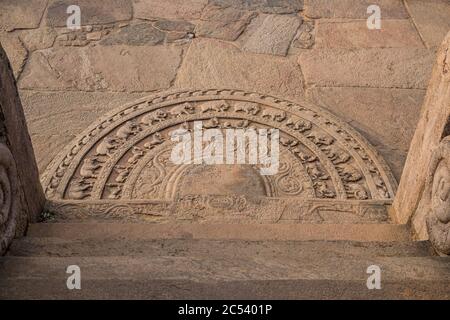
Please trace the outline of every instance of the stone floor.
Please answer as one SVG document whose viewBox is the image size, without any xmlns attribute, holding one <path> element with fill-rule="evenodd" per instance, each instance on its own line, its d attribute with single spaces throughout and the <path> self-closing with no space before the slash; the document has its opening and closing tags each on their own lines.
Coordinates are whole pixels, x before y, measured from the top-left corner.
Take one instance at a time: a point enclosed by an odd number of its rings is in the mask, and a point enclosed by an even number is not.
<svg viewBox="0 0 450 320">
<path fill-rule="evenodd" d="M 362 133 L 386 159 L 398 180 L 419 115 L 438 44 L 450 28 L 450 0 L 164 0 L 69 0 L 1 0 L 0 5 L 0 40 L 10 58 L 16 75 L 40 169 L 44 170 L 54 156 L 72 139 L 98 117 L 111 109 L 156 91 L 172 88 L 231 88 L 270 94 L 294 101 L 305 97 L 335 113 Z M 81 6 L 82 30 L 70 31 L 65 27 L 66 9 L 71 3 Z M 378 3 L 382 11 L 382 30 L 367 30 L 367 6 Z"/>
</svg>

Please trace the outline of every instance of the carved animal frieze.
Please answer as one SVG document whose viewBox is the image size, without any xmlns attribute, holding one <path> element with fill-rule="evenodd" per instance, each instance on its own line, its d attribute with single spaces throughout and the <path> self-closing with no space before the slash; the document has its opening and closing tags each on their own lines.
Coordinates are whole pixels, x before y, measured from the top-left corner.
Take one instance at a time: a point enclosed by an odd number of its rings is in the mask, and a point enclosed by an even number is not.
<svg viewBox="0 0 450 320">
<path fill-rule="evenodd" d="M 288 161 L 292 169 L 290 176 L 281 178 L 282 172 L 272 177 L 262 178 L 266 186 L 268 197 L 279 195 L 285 197 L 294 196 L 334 199 L 392 199 L 396 188 L 396 182 L 388 168 L 365 139 L 345 123 L 317 107 L 306 104 L 301 105 L 264 95 L 236 90 L 203 90 L 191 91 L 181 90 L 176 92 L 148 97 L 113 111 L 87 129 L 54 160 L 44 175 L 44 186 L 48 197 L 54 199 L 66 199 L 99 200 L 104 198 L 113 199 L 136 199 L 140 197 L 166 199 L 171 197 L 185 171 L 183 165 L 171 163 L 172 133 L 178 129 L 185 129 L 185 133 L 193 134 L 195 121 L 202 121 L 203 129 L 255 129 L 278 129 L 280 133 L 281 162 Z M 154 162 L 156 155 L 165 150 L 169 154 L 162 162 Z M 135 192 L 137 183 L 141 183 L 143 192 Z M 143 174 L 149 175 L 143 180 Z"/>
</svg>

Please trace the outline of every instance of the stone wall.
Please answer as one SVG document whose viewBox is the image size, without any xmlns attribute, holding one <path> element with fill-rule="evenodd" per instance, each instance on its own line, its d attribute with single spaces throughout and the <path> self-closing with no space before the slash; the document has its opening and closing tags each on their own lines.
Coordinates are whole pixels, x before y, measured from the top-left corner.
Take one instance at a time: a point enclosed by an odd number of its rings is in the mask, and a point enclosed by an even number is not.
<svg viewBox="0 0 450 320">
<path fill-rule="evenodd" d="M 39 180 L 39 176 L 29 135 L 21 103 L 19 98 L 13 73 L 10 66 L 9 61 L 2 47 L 0 45 L 0 196 L 0 254 L 4 252 L 14 237 L 24 233 L 28 222 L 36 221 L 42 210 L 45 200 Z"/>
<path fill-rule="evenodd" d="M 448 185 L 450 184 L 448 160 L 449 146 L 449 130 L 450 108 L 450 32 L 443 43 L 438 53 L 437 59 L 422 110 L 420 120 L 414 136 L 396 197 L 393 206 L 397 220 L 401 223 L 411 222 L 418 238 L 427 239 L 426 219 L 432 217 L 440 216 L 441 232 L 446 229 L 447 235 L 450 230 L 450 216 L 447 220 L 444 216 L 448 216 L 450 209 L 450 204 L 448 200 Z"/>
</svg>

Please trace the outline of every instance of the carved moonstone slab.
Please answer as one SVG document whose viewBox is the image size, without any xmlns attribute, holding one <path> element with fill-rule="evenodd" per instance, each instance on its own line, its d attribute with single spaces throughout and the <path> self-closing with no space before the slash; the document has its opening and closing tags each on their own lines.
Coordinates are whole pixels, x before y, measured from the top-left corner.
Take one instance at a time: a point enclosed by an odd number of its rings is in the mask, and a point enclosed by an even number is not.
<svg viewBox="0 0 450 320">
<path fill-rule="evenodd" d="M 47 197 L 52 200 L 83 201 L 123 201 L 138 200 L 178 202 L 181 198 L 194 194 L 200 196 L 223 195 L 228 196 L 243 195 L 250 197 L 349 200 L 363 201 L 368 200 L 391 201 L 396 191 L 396 182 L 386 164 L 369 143 L 351 127 L 326 111 L 305 102 L 295 103 L 262 94 L 237 90 L 212 89 L 171 91 L 148 97 L 119 108 L 100 119 L 73 141 L 50 165 L 44 174 L 43 183 Z M 169 158 L 174 145 L 169 134 L 179 127 L 192 132 L 195 121 L 203 121 L 203 128 L 226 129 L 278 129 L 280 133 L 280 163 L 278 173 L 272 176 L 261 176 L 257 165 L 236 165 L 174 164 Z"/>
<path fill-rule="evenodd" d="M 435 248 L 439 253 L 449 255 L 450 253 L 450 136 L 447 136 L 441 143 L 435 152 L 434 152 L 428 175 L 427 183 L 425 193 L 426 191 L 429 201 L 429 211 L 427 219 L 427 224 L 430 240 Z"/>
</svg>

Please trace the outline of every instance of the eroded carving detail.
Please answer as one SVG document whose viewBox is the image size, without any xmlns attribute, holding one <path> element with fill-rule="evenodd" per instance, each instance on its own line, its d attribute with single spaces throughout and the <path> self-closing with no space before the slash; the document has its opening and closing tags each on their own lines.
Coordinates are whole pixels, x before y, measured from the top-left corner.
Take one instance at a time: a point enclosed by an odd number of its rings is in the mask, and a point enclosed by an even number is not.
<svg viewBox="0 0 450 320">
<path fill-rule="evenodd" d="M 82 200 L 121 199 L 172 199 L 185 168 L 171 164 L 167 155 L 171 147 L 170 132 L 179 128 L 191 130 L 194 121 L 204 120 L 203 128 L 216 128 L 221 130 L 229 128 L 276 128 L 280 130 L 282 160 L 279 174 L 265 180 L 268 197 L 290 197 L 369 200 L 374 199 L 392 199 L 397 185 L 388 168 L 363 138 L 348 126 L 331 115 L 313 106 L 296 104 L 268 96 L 234 90 L 197 90 L 163 94 L 140 100 L 133 105 L 121 108 L 105 117 L 86 131 L 58 157 L 53 161 L 44 175 L 44 184 L 47 196 L 52 199 Z"/>
<path fill-rule="evenodd" d="M 379 223 L 390 223 L 385 201 L 368 201 L 338 201 L 285 198 L 247 197 L 240 195 L 191 195 L 187 194 L 173 201 L 162 201 L 158 200 L 146 201 L 135 200 L 127 201 L 110 201 L 100 200 L 94 201 L 52 200 L 47 203 L 47 210 L 51 212 L 59 212 L 55 219 L 60 220 L 74 221 L 90 219 L 100 219 L 143 222 L 210 222 L 221 221 L 245 223 L 245 222 L 258 223 L 352 223 L 356 224 Z"/>
<path fill-rule="evenodd" d="M 427 224 L 430 240 L 437 251 L 442 254 L 450 255 L 450 136 L 444 139 L 434 153 L 430 167 L 425 191 L 429 197 L 429 212 L 427 220 Z"/>
<path fill-rule="evenodd" d="M 6 145 L 0 142 L 0 254 L 4 253 L 15 236 L 16 226 L 20 208 L 20 196 L 18 186 L 18 178 L 14 160 L 10 151 Z"/>
</svg>

